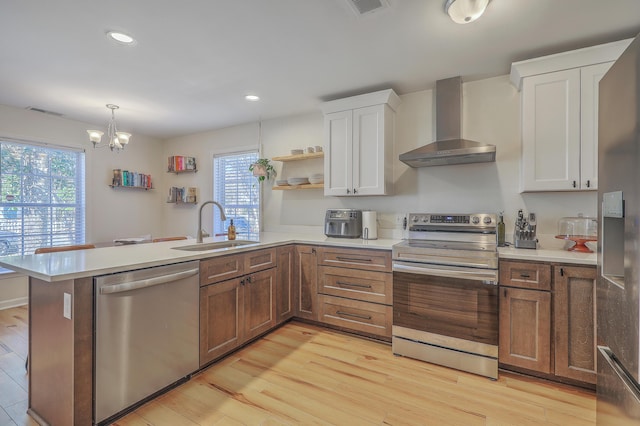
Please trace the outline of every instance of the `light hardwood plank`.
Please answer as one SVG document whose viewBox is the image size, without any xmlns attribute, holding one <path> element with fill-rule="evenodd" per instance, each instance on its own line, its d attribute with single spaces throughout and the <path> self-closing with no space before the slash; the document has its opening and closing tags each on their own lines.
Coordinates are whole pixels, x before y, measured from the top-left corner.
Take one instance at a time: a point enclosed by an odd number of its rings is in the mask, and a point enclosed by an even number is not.
<svg viewBox="0 0 640 426">
<path fill-rule="evenodd" d="M 501 371 L 497 381 L 431 364 L 393 355 L 389 345 L 298 322 L 291 322 L 202 371 L 189 381 L 148 403 L 113 424 L 121 426 L 209 425 L 224 426 L 251 425 L 485 425 L 494 426 L 511 425 L 595 425 L 595 394 L 586 390 Z M 4 410 L 15 424 L 35 424 L 26 414 L 23 365 L 18 342 L 28 337 L 28 309 L 13 308 L 0 313 L 0 378 L 0 394 L 4 394 Z"/>
<path fill-rule="evenodd" d="M 333 424 L 380 425 L 384 424 L 493 425 L 555 425 L 562 424 L 595 425 L 595 397 L 592 392 L 503 372 L 497 381 L 406 358 L 393 356 L 388 345 L 296 322 L 292 322 L 212 366 L 190 381 L 156 401 L 199 424 Z M 223 416 L 207 422 L 201 413 L 214 412 Z M 200 404 L 188 403 L 177 397 L 174 392 L 182 393 Z M 153 423 L 158 426 L 169 423 Z"/>
</svg>

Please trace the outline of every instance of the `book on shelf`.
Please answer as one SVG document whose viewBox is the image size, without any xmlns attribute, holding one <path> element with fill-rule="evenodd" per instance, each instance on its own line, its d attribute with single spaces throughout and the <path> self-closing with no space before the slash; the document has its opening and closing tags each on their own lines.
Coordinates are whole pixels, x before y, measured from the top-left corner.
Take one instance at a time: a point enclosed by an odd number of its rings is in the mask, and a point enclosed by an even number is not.
<svg viewBox="0 0 640 426">
<path fill-rule="evenodd" d="M 189 187 L 186 194 L 185 201 L 187 203 L 196 203 L 197 201 L 197 188 L 195 187 Z"/>
<path fill-rule="evenodd" d="M 197 169 L 195 157 L 181 156 L 172 156 L 168 157 L 167 170 L 170 172 L 190 171 L 194 171 Z"/>
<path fill-rule="evenodd" d="M 181 187 L 170 187 L 167 199 L 167 203 L 186 203 L 193 204 L 197 203 L 197 187 L 187 187 L 189 188 Z"/>
<path fill-rule="evenodd" d="M 152 182 L 151 175 L 125 170 L 117 169 L 113 169 L 112 186 L 117 187 L 123 186 L 130 187 L 139 187 L 148 189 L 152 188 Z"/>
</svg>

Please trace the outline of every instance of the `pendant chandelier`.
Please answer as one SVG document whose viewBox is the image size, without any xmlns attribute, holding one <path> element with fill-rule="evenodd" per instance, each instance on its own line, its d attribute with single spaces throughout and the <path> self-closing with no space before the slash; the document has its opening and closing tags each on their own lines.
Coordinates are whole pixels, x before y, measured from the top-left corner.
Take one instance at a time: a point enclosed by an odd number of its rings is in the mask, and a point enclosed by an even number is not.
<svg viewBox="0 0 640 426">
<path fill-rule="evenodd" d="M 111 110 L 111 119 L 107 128 L 107 141 L 109 142 L 102 143 L 102 137 L 105 132 L 98 130 L 87 130 L 90 140 L 95 148 L 109 147 L 111 151 L 115 150 L 118 151 L 123 150 L 128 143 L 131 136 L 131 133 L 121 132 L 117 130 L 114 111 L 120 107 L 117 105 L 111 104 L 107 104 L 106 107 Z"/>
</svg>

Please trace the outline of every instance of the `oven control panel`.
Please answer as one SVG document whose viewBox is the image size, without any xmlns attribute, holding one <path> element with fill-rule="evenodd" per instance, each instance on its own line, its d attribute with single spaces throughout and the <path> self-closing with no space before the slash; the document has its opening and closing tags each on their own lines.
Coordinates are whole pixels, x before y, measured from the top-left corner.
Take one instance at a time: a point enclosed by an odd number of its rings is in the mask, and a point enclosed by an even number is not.
<svg viewBox="0 0 640 426">
<path fill-rule="evenodd" d="M 497 223 L 497 218 L 495 214 L 484 214 L 480 213 L 472 214 L 436 214 L 414 213 L 410 213 L 408 217 L 408 222 L 410 227 L 417 225 L 426 225 L 449 226 L 454 227 L 458 226 L 471 227 L 495 227 Z"/>
</svg>

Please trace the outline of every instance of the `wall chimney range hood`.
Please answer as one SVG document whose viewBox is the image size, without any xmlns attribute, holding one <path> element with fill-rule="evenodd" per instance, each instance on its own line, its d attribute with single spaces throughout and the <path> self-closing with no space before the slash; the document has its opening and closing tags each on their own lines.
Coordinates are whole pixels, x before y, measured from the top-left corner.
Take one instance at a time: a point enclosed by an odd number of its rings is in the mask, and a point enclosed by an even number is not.
<svg viewBox="0 0 640 426">
<path fill-rule="evenodd" d="M 461 138 L 462 120 L 462 83 L 461 76 L 436 81 L 436 141 L 400 155 L 399 160 L 412 167 L 422 167 L 487 162 L 495 162 L 495 145 L 486 144 Z"/>
</svg>

